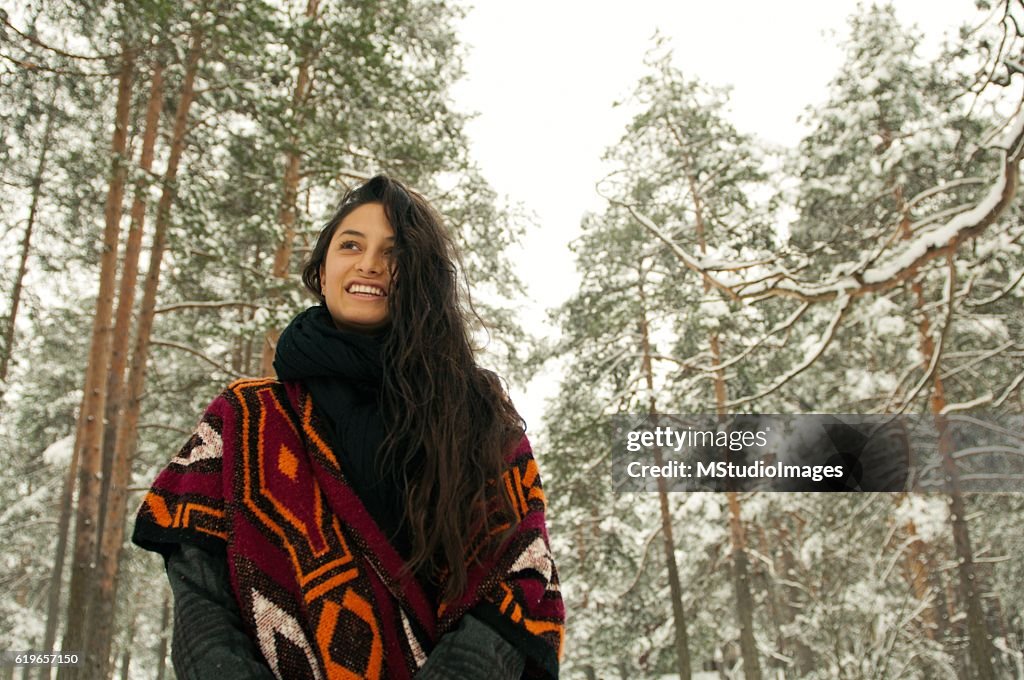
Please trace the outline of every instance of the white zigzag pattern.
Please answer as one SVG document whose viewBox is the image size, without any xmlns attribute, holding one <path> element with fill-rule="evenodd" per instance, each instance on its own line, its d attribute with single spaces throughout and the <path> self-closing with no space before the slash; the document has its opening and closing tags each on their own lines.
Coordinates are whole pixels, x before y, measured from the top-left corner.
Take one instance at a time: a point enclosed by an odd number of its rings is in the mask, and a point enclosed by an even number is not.
<svg viewBox="0 0 1024 680">
<path fill-rule="evenodd" d="M 223 454 L 223 445 L 221 436 L 205 421 L 197 426 L 195 433 L 203 443 L 191 449 L 187 458 L 179 455 L 172 459 L 171 463 L 185 466 L 193 464 L 201 460 L 220 458 Z"/>
<path fill-rule="evenodd" d="M 277 650 L 274 638 L 276 632 L 295 644 L 303 651 L 317 680 L 324 680 L 312 648 L 298 621 L 253 588 L 252 593 L 253 610 L 257 633 L 258 643 L 263 654 L 277 677 L 284 679 L 284 675 L 278 665 Z"/>
<path fill-rule="evenodd" d="M 514 573 L 528 569 L 532 569 L 542 575 L 547 583 L 550 583 L 553 569 L 553 560 L 550 552 L 542 537 L 538 536 L 533 541 L 520 555 L 510 568 L 510 572 Z"/>
</svg>

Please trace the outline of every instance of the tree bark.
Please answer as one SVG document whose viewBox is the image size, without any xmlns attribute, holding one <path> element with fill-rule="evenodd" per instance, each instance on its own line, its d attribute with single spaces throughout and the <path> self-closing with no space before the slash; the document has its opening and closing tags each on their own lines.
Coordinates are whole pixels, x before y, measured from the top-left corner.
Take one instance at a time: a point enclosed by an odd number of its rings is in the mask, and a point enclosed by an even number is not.
<svg viewBox="0 0 1024 680">
<path fill-rule="evenodd" d="M 764 593 L 765 603 L 768 609 L 769 621 L 773 623 L 775 628 L 775 642 L 779 655 L 775 657 L 770 657 L 768 661 L 771 668 L 769 675 L 782 673 L 786 665 L 783 658 L 787 646 L 787 642 L 782 630 L 782 626 L 786 620 L 784 614 L 785 610 L 784 595 L 780 595 L 780 589 L 771 579 L 772 569 L 756 568 L 756 562 L 753 576 L 756 580 L 758 589 Z M 772 556 L 773 569 L 777 564 L 764 524 L 757 526 L 756 532 L 758 543 L 758 548 L 763 556 Z"/>
<path fill-rule="evenodd" d="M 121 680 L 130 680 L 129 670 L 131 659 L 131 639 L 130 637 L 128 646 L 125 647 L 122 654 L 121 665 L 121 672 L 120 676 Z"/>
<path fill-rule="evenodd" d="M 272 275 L 279 280 L 288 278 L 294 240 L 301 158 L 297 136 L 293 133 L 290 137 L 285 153 L 283 188 L 279 220 L 282 227 L 282 238 L 275 251 Z M 302 124 L 302 109 L 310 93 L 310 73 L 316 52 L 304 44 L 300 49 L 301 55 L 296 82 L 292 98 L 292 110 L 295 116 L 293 123 L 297 126 Z M 262 353 L 261 366 L 263 375 L 273 375 L 273 360 L 280 329 L 273 329 L 266 334 Z M 312 26 L 316 18 L 319 0 L 307 0 L 305 16 L 307 26 Z"/>
<path fill-rule="evenodd" d="M 921 623 L 927 638 L 931 640 L 937 639 L 939 634 L 939 623 L 929 576 L 927 556 L 927 546 L 917 533 L 916 526 L 912 520 L 908 520 L 904 528 L 907 534 L 908 545 L 904 555 L 907 574 L 916 598 L 921 602 L 928 603 L 921 615 Z"/>
<path fill-rule="evenodd" d="M 138 264 L 145 222 L 147 182 L 141 179 L 136 182 L 133 202 L 130 213 L 131 221 L 124 254 L 112 343 L 110 369 L 108 377 L 105 428 L 103 443 L 103 480 L 100 503 L 100 508 L 107 508 L 117 426 L 123 404 L 124 380 L 138 272 Z M 147 175 L 152 169 L 155 143 L 163 101 L 163 64 L 157 62 L 153 68 L 145 118 L 142 148 L 139 169 Z M 100 538 L 97 545 L 101 545 L 105 527 L 105 513 L 101 512 L 97 533 Z"/>
<path fill-rule="evenodd" d="M 110 674 L 109 659 L 113 629 L 119 559 L 123 546 L 127 489 L 131 474 L 131 466 L 136 450 L 140 404 L 144 390 L 148 354 L 155 311 L 161 266 L 175 193 L 177 169 L 184 150 L 189 111 L 194 97 L 194 83 L 202 53 L 202 33 L 196 32 L 192 38 L 181 93 L 176 110 L 170 152 L 157 211 L 155 228 L 148 272 L 145 282 L 136 338 L 131 357 L 129 382 L 123 412 L 118 420 L 111 479 L 109 501 L 106 508 L 106 530 L 102 538 L 89 648 L 85 677 L 90 680 L 105 680 Z"/>
<path fill-rule="evenodd" d="M 794 584 L 798 583 L 796 564 L 791 548 L 792 544 L 787 529 L 780 524 L 778 539 L 780 550 L 779 570 L 786 582 L 782 589 L 783 594 L 781 612 L 782 624 L 787 627 L 792 628 L 796 621 L 799 610 L 797 603 L 802 597 L 800 589 Z M 795 669 L 798 676 L 802 677 L 814 669 L 814 659 L 813 652 L 803 641 L 799 633 L 795 634 L 789 632 L 783 639 L 785 645 L 784 653 L 794 658 Z"/>
<path fill-rule="evenodd" d="M 130 680 L 130 676 L 129 672 L 135 633 L 135 628 L 137 617 L 137 609 L 133 609 L 128 634 L 128 638 L 124 647 L 122 654 L 120 670 L 120 676 L 121 680 Z"/>
<path fill-rule="evenodd" d="M 740 632 L 740 644 L 744 672 L 746 680 L 761 680 L 762 675 L 753 630 L 753 599 L 750 591 L 747 559 L 738 493 L 729 489 L 727 493 L 730 521 L 730 537 L 732 548 L 733 581 L 736 603 L 737 616 Z M 709 334 L 709 341 L 712 357 L 712 365 L 715 369 L 714 387 L 717 416 L 722 417 L 726 416 L 727 391 L 725 371 L 721 367 L 721 351 L 718 333 L 712 330 Z M 694 165 L 688 152 L 684 151 L 683 155 L 694 205 L 697 241 L 702 254 L 706 254 L 707 250 L 703 200 L 694 174 L 688 170 Z M 705 279 L 704 284 L 705 294 L 711 290 L 710 282 Z"/>
<path fill-rule="evenodd" d="M 740 628 L 740 646 L 745 678 L 749 680 L 761 680 L 761 670 L 753 629 L 752 615 L 754 606 L 749 583 L 749 572 L 744 533 L 742 525 L 739 499 L 737 491 L 727 491 L 730 522 L 730 534 L 732 545 L 734 590 L 736 595 L 736 607 Z"/>
<path fill-rule="evenodd" d="M 66 555 L 72 509 L 72 499 L 77 468 L 78 452 L 76 448 L 73 452 L 71 461 L 64 475 L 57 530 L 57 544 L 55 552 L 54 565 L 51 573 L 47 601 L 47 617 L 42 651 L 48 653 L 53 651 L 60 614 L 60 596 L 62 588 L 63 571 Z M 49 666 L 39 666 L 37 674 L 38 680 L 49 680 L 52 676 Z"/>
<path fill-rule="evenodd" d="M 84 647 L 88 614 L 87 610 L 96 542 L 96 525 L 99 514 L 101 451 L 105 402 L 105 377 L 109 362 L 111 322 L 118 255 L 119 229 L 126 171 L 124 162 L 135 60 L 135 48 L 126 45 L 123 49 L 119 74 L 115 124 L 111 148 L 112 168 L 105 209 L 105 223 L 99 287 L 83 393 L 83 401 L 75 447 L 78 451 L 79 496 L 76 523 L 74 558 L 69 594 L 66 631 L 61 649 L 69 651 L 82 651 Z M 77 677 L 77 668 L 64 665 L 57 674 L 60 679 Z"/>
<path fill-rule="evenodd" d="M 0 375 L 0 403 L 2 403 L 2 386 L 6 381 L 9 360 L 13 353 L 14 333 L 24 277 L 27 270 L 27 260 L 30 250 L 30 243 L 42 187 L 46 160 L 52 140 L 53 112 L 56 96 L 56 89 L 49 105 L 38 167 L 32 183 L 32 195 L 28 220 L 19 261 L 19 268 L 12 298 L 12 304 L 8 327 L 5 331 L 3 365 Z M 58 521 L 58 538 L 54 566 L 50 581 L 47 604 L 47 621 L 45 629 L 42 651 L 47 652 L 52 651 L 56 638 L 56 629 L 59 616 L 59 605 L 70 515 L 71 497 L 77 465 L 77 460 L 74 453 L 69 468 L 66 472 L 60 502 L 61 509 Z M 39 677 L 49 677 L 49 672 L 40 667 Z"/>
<path fill-rule="evenodd" d="M 685 612 L 682 600 L 682 591 L 675 554 L 672 520 L 668 499 L 667 485 L 663 477 L 657 479 L 663 542 L 670 588 L 675 637 L 674 643 L 680 680 L 689 680 L 692 676 L 692 666 L 688 642 Z M 649 398 L 648 413 L 653 417 L 657 415 L 652 363 L 645 295 L 643 285 L 642 266 L 639 273 L 641 280 L 638 289 L 641 316 L 640 325 L 643 358 L 642 369 L 645 377 Z M 661 467 L 663 463 L 660 448 L 654 447 L 655 465 Z"/>
<path fill-rule="evenodd" d="M 168 589 L 165 587 L 163 602 L 161 613 L 160 632 L 160 640 L 157 651 L 157 671 L 156 680 L 165 680 L 166 663 L 170 622 L 171 604 L 171 595 Z"/>
<path fill-rule="evenodd" d="M 19 310 L 24 280 L 27 270 L 27 264 L 31 249 L 31 240 L 35 224 L 49 152 L 52 142 L 54 123 L 54 106 L 56 98 L 56 88 L 47 109 L 47 116 L 36 170 L 31 182 L 32 191 L 28 217 L 24 235 L 20 247 L 18 268 L 12 293 L 11 308 L 7 324 L 4 330 L 2 352 L 0 359 L 0 409 L 1 409 L 10 364 L 13 354 L 17 315 Z"/>
<path fill-rule="evenodd" d="M 934 371 L 929 406 L 934 417 L 939 437 L 939 452 L 948 487 L 948 499 L 959 582 L 959 595 L 965 609 L 969 652 L 973 674 L 977 680 L 995 680 L 996 676 L 993 660 L 995 650 L 988 632 L 980 594 L 982 589 L 974 562 L 973 553 L 966 516 L 965 499 L 960 489 L 958 468 L 952 456 L 955 447 L 943 412 L 947 403 L 938 364 Z M 930 326 L 925 310 L 925 299 L 922 285 L 918 279 L 911 286 L 920 320 L 918 326 L 923 357 L 926 364 L 935 351 L 935 344 L 932 338 Z M 955 285 L 954 254 L 948 256 L 949 276 L 953 278 L 950 293 L 952 301 Z"/>
</svg>

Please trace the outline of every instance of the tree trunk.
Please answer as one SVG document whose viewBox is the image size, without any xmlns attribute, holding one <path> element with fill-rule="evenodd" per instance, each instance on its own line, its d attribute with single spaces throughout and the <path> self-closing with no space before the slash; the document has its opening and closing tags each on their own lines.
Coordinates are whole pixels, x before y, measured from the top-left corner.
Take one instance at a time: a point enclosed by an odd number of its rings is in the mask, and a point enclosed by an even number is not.
<svg viewBox="0 0 1024 680">
<path fill-rule="evenodd" d="M 761 675 L 760 663 L 753 631 L 752 617 L 754 606 L 749 583 L 749 573 L 744 534 L 741 519 L 739 499 L 737 491 L 727 491 L 730 520 L 730 532 L 732 547 L 734 588 L 736 597 L 736 609 L 740 627 L 740 648 L 743 661 L 744 676 L 749 680 L 760 680 Z"/>
<path fill-rule="evenodd" d="M 758 548 L 762 555 L 771 556 L 773 563 L 773 569 L 756 568 L 756 562 L 753 576 L 757 581 L 757 588 L 763 592 L 768 610 L 769 620 L 775 627 L 775 641 L 779 656 L 769 658 L 769 664 L 773 670 L 769 671 L 769 675 L 776 675 L 783 672 L 786 664 L 783 659 L 787 646 L 785 637 L 782 630 L 782 625 L 785 621 L 783 597 L 780 593 L 780 588 L 772 581 L 772 571 L 777 566 L 777 562 L 774 558 L 773 550 L 763 523 L 757 527 Z"/>
<path fill-rule="evenodd" d="M 130 680 L 130 676 L 129 672 L 135 633 L 135 628 L 138 610 L 133 608 L 127 639 L 122 654 L 120 672 L 120 676 L 121 680 Z"/>
<path fill-rule="evenodd" d="M 300 172 L 301 154 L 297 137 L 293 134 L 290 139 L 285 154 L 283 188 L 280 212 L 280 221 L 282 228 L 282 238 L 275 251 L 272 276 L 279 279 L 288 279 L 293 246 L 297 213 L 297 200 Z M 293 123 L 296 127 L 302 124 L 302 109 L 310 93 L 310 72 L 315 53 L 304 45 L 300 50 L 301 56 L 292 101 L 292 110 L 295 116 Z M 273 375 L 274 371 L 272 364 L 280 329 L 273 329 L 266 334 L 262 354 L 261 366 L 263 375 Z M 318 10 L 318 0 L 308 0 L 305 15 L 307 27 L 314 24 Z"/>
<path fill-rule="evenodd" d="M 186 71 L 176 112 L 169 157 L 158 207 L 149 267 L 145 283 L 135 343 L 132 353 L 130 375 L 124 411 L 118 421 L 109 498 L 106 510 L 106 530 L 103 536 L 95 592 L 93 624 L 90 637 L 86 672 L 83 677 L 93 680 L 105 680 L 110 675 L 109 658 L 113 629 L 119 557 L 123 547 L 127 489 L 137 442 L 139 408 L 145 384 L 146 366 L 155 311 L 161 265 L 175 192 L 177 170 L 185 145 L 189 109 L 193 100 L 193 87 L 202 51 L 202 34 L 197 32 L 193 37 L 187 60 Z"/>
<path fill-rule="evenodd" d="M 171 609 L 171 595 L 168 589 L 165 589 L 161 613 L 160 632 L 160 639 L 157 651 L 157 671 L 156 680 L 164 680 L 165 676 L 168 643 Z"/>
<path fill-rule="evenodd" d="M 781 624 L 791 629 L 796 621 L 799 608 L 796 603 L 803 597 L 800 588 L 796 585 L 799 581 L 793 556 L 788 531 L 780 525 L 778 540 L 780 548 L 780 558 L 779 571 L 783 576 L 785 583 L 782 589 L 783 595 L 781 599 Z M 783 637 L 784 646 L 783 653 L 794 658 L 794 664 L 797 676 L 801 677 L 811 672 L 814 667 L 813 652 L 803 641 L 799 633 L 789 633 Z"/>
<path fill-rule="evenodd" d="M 738 494 L 730 489 L 727 493 L 730 515 L 730 536 L 732 547 L 733 579 L 737 616 L 740 632 L 740 644 L 744 672 L 746 680 L 761 680 L 761 670 L 753 629 L 753 600 L 750 591 L 747 560 Z M 714 383 L 716 412 L 719 417 L 726 415 L 727 390 L 725 373 L 721 366 L 721 350 L 718 333 L 711 330 L 709 340 L 712 357 L 712 366 L 716 367 Z M 688 170 L 688 178 L 695 211 L 697 241 L 702 254 L 706 254 L 707 249 L 703 202 L 695 176 Z M 684 151 L 684 161 L 688 169 L 693 166 L 689 153 Z M 710 290 L 710 284 L 705 279 L 704 286 L 705 294 Z"/>
<path fill-rule="evenodd" d="M 247 337 L 243 345 L 242 364 L 245 370 L 239 371 L 247 375 L 255 375 L 255 371 L 253 369 L 253 349 L 254 341 L 252 337 Z"/>
<path fill-rule="evenodd" d="M 681 680 L 689 680 L 692 676 L 692 665 L 689 651 L 685 612 L 682 601 L 682 591 L 675 554 L 672 520 L 668 499 L 667 485 L 664 478 L 657 477 L 662 533 L 670 590 L 675 636 L 674 642 L 679 676 Z M 641 265 L 640 272 L 639 296 L 641 317 L 640 324 L 643 359 L 642 369 L 644 373 L 649 396 L 649 413 L 653 418 L 657 414 L 648 324 L 647 319 L 646 300 L 643 287 L 643 273 Z M 661 467 L 663 463 L 660 448 L 654 447 L 654 465 Z"/>
<path fill-rule="evenodd" d="M 244 347 L 246 336 L 241 333 L 234 338 L 231 356 L 231 361 L 230 365 L 233 372 L 243 375 L 243 365 Z M 246 310 L 240 308 L 237 315 L 240 324 L 244 323 L 246 319 Z"/>
<path fill-rule="evenodd" d="M 11 359 L 13 354 L 16 324 L 27 267 L 28 258 L 31 250 L 31 239 L 35 224 L 43 183 L 47 160 L 52 141 L 54 122 L 54 106 L 56 98 L 56 88 L 47 109 L 47 114 L 37 167 L 31 182 L 32 191 L 27 222 L 20 248 L 18 268 L 12 293 L 11 308 L 7 324 L 4 330 L 2 352 L 0 356 L 0 409 L 1 409 Z"/>
<path fill-rule="evenodd" d="M 125 248 L 112 343 L 110 371 L 108 376 L 105 427 L 103 443 L 103 479 L 100 507 L 107 508 L 117 425 L 120 412 L 123 408 L 124 375 L 127 363 L 127 351 L 131 334 L 131 321 L 137 284 L 138 264 L 145 221 L 147 182 L 140 179 L 136 184 L 132 207 L 130 227 Z M 147 105 L 139 170 L 147 174 L 151 171 L 163 99 L 163 65 L 159 63 L 154 65 Z M 105 528 L 105 513 L 101 512 L 97 533 L 100 538 L 97 545 L 101 544 Z"/>
<path fill-rule="evenodd" d="M 977 680 L 995 680 L 996 675 L 993 660 L 995 650 L 988 632 L 980 594 L 982 589 L 975 566 L 966 515 L 965 500 L 959 486 L 959 472 L 952 455 L 955 449 L 943 411 L 947 404 L 938 364 L 934 371 L 931 397 L 929 401 L 930 409 L 934 416 L 939 438 L 939 452 L 948 487 L 950 516 L 959 580 L 959 595 L 965 609 L 969 652 L 973 673 Z M 927 365 L 935 350 L 928 319 L 925 313 L 925 299 L 921 282 L 916 280 L 911 286 L 920 320 L 918 325 L 921 342 L 921 351 Z M 952 299 L 955 287 L 954 255 L 950 254 L 948 261 L 951 284 L 949 293 Z"/>
<path fill-rule="evenodd" d="M 59 606 L 70 521 L 72 497 L 77 466 L 77 448 L 76 446 L 65 474 L 60 501 L 60 510 L 58 520 L 56 553 L 47 596 L 47 616 L 42 651 L 51 652 L 54 646 L 59 615 Z M 18 275 L 13 296 L 9 332 L 5 339 L 5 353 L 0 385 L 6 381 L 8 360 L 13 352 L 14 330 L 24 275 L 27 269 L 27 258 L 29 253 L 31 234 L 34 225 L 38 202 L 41 191 L 46 158 L 52 137 L 53 109 L 56 95 L 55 91 L 48 113 L 39 164 L 36 175 L 33 180 L 33 191 L 28 223 L 23 243 Z M 49 668 L 39 667 L 38 678 L 50 678 Z"/>
<path fill-rule="evenodd" d="M 124 648 L 121 661 L 121 671 L 120 676 L 121 680 L 130 680 L 129 670 L 131 658 L 131 647 L 130 644 Z"/>
<path fill-rule="evenodd" d="M 115 125 L 111 148 L 112 168 L 105 209 L 105 223 L 99 287 L 83 393 L 83 404 L 79 419 L 80 425 L 75 446 L 79 453 L 79 489 L 74 556 L 67 613 L 67 626 L 61 649 L 69 651 L 83 651 L 89 616 L 87 610 L 96 542 L 96 528 L 99 512 L 101 450 L 105 404 L 105 377 L 109 362 L 111 322 L 118 255 L 119 229 L 126 171 L 123 159 L 126 145 L 135 57 L 135 48 L 124 46 L 118 82 Z M 78 675 L 76 667 L 64 666 L 59 671 L 58 678 L 74 678 Z"/>
<path fill-rule="evenodd" d="M 71 461 L 64 475 L 57 529 L 57 542 L 53 568 L 51 573 L 47 601 L 47 616 L 42 651 L 49 653 L 53 651 L 60 614 L 60 594 L 62 589 L 63 569 L 66 556 L 72 505 L 72 499 L 77 468 L 78 452 L 76 448 L 73 452 Z M 49 666 L 39 666 L 37 674 L 38 680 L 49 680 L 52 676 Z"/>
<path fill-rule="evenodd" d="M 921 623 L 927 638 L 931 640 L 937 639 L 939 632 L 939 623 L 929 576 L 926 543 L 917 535 L 916 526 L 912 520 L 908 520 L 904 528 L 907 533 L 908 545 L 904 554 L 907 574 L 916 598 L 921 602 L 928 603 L 921 615 Z"/>
</svg>

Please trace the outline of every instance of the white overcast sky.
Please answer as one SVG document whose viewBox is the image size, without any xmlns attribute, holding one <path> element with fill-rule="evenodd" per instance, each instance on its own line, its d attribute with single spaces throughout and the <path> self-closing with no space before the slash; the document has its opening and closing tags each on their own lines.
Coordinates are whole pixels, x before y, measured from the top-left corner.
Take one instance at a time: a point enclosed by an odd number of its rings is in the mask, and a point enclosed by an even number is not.
<svg viewBox="0 0 1024 680">
<path fill-rule="evenodd" d="M 474 157 L 497 192 L 535 214 L 538 227 L 531 230 L 515 256 L 533 299 L 525 305 L 524 322 L 535 332 L 543 332 L 544 310 L 560 303 L 575 290 L 578 279 L 568 247 L 585 212 L 603 208 L 593 186 L 604 175 L 600 158 L 606 148 L 618 141 L 633 112 L 612 105 L 630 94 L 645 70 L 642 61 L 656 31 L 670 38 L 678 68 L 715 86 L 731 86 L 732 121 L 739 129 L 776 145 L 794 146 L 803 134 L 797 119 L 807 106 L 822 102 L 843 56 L 840 44 L 847 34 L 847 17 L 857 9 L 856 0 L 736 0 L 720 3 L 671 0 L 521 0 L 514 2 L 480 0 L 460 24 L 459 37 L 468 47 L 467 75 L 453 90 L 457 109 L 479 114 L 467 127 Z M 924 53 L 935 53 L 943 37 L 961 24 L 982 18 L 971 0 L 895 0 L 896 13 L 904 24 L 915 24 L 925 34 Z M 547 374 L 524 390 L 513 390 L 513 397 L 534 433 L 540 425 L 544 399 L 552 393 L 556 376 Z"/>
</svg>

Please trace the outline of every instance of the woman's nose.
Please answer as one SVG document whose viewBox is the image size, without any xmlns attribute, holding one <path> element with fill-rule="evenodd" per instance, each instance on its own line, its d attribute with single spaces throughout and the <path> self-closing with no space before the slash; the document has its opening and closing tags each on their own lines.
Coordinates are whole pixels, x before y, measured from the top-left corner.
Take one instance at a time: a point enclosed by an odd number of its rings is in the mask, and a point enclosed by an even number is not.
<svg viewBox="0 0 1024 680">
<path fill-rule="evenodd" d="M 372 249 L 364 250 L 362 257 L 358 260 L 356 268 L 361 272 L 377 274 L 383 271 L 383 259 L 380 253 Z"/>
</svg>

